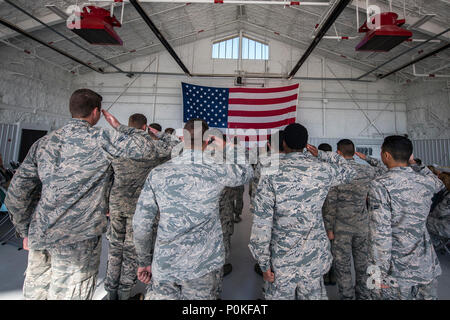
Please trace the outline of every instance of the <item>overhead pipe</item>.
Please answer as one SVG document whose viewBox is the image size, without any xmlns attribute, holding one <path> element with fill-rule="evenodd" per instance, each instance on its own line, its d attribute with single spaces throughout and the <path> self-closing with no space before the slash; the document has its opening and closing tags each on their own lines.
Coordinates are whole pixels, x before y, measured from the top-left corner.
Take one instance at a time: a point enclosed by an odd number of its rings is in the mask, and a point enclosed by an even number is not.
<svg viewBox="0 0 450 320">
<path fill-rule="evenodd" d="M 47 24 L 41 20 L 25 10 L 17 5 L 13 2 L 9 0 L 3 0 L 7 3 L 23 13 L 41 24 L 47 28 L 51 30 L 71 43 L 90 54 L 104 62 L 115 69 L 119 71 L 123 71 L 121 69 L 116 66 L 95 53 L 87 49 L 83 46 L 75 42 L 51 26 Z"/>
<path fill-rule="evenodd" d="M 430 73 L 434 73 L 447 68 L 450 67 L 450 63 L 447 63 L 447 64 L 437 68 L 431 71 Z"/>
<path fill-rule="evenodd" d="M 450 48 L 450 43 L 446 43 L 448 44 L 441 46 L 441 47 L 419 57 L 385 74 L 378 77 L 380 79 L 386 78 L 386 77 L 391 75 L 411 65 L 423 60 L 440 52 Z"/>
<path fill-rule="evenodd" d="M 413 69 L 413 75 L 417 77 L 421 77 L 438 78 L 450 78 L 450 75 L 436 74 L 433 72 L 428 73 L 424 74 L 420 74 L 416 73 L 416 71 L 415 64 L 412 65 Z"/>
<path fill-rule="evenodd" d="M 374 82 L 374 80 L 357 80 L 353 78 L 337 78 L 315 77 L 294 77 L 291 79 L 300 80 L 309 80 L 318 81 L 322 80 L 337 81 L 346 81 L 369 82 Z M 267 74 L 249 73 L 241 75 L 245 78 L 254 79 L 286 79 L 287 76 L 284 74 Z M 183 73 L 161 72 L 149 72 L 129 71 L 125 71 L 125 73 L 138 75 L 143 74 L 149 75 L 170 76 L 187 76 Z M 237 74 L 209 74 L 193 73 L 190 77 L 207 78 L 234 78 L 238 76 Z M 104 74 L 121 74 L 121 72 L 113 72 L 115 71 L 107 72 L 105 70 Z"/>
<path fill-rule="evenodd" d="M 353 40 L 359 38 L 358 36 L 325 36 L 321 39 L 327 39 L 344 40 Z M 313 36 L 312 38 L 314 38 Z"/>
<path fill-rule="evenodd" d="M 450 31 L 450 28 L 447 28 L 447 29 L 440 33 L 435 35 L 432 37 L 423 42 L 419 43 L 419 44 L 404 51 L 394 57 L 390 59 L 373 69 L 365 73 L 357 78 L 359 80 L 368 75 L 379 69 L 385 65 L 391 62 L 401 56 L 402 56 L 407 53 L 412 51 L 421 46 L 422 46 L 427 43 Z"/>
<path fill-rule="evenodd" d="M 312 42 L 303 55 L 289 74 L 287 79 L 292 79 L 296 73 L 303 64 L 304 63 L 326 33 L 348 4 L 352 0 L 341 0 L 336 3 L 330 14 L 324 23 L 323 23 Z"/>
<path fill-rule="evenodd" d="M 192 0 L 188 1 L 184 0 L 140 0 L 141 3 L 195 3 L 226 4 L 255 4 L 272 5 L 295 6 L 329 6 L 331 2 L 314 2 L 292 1 L 262 1 L 248 0 L 250 1 L 242 0 Z M 113 0 L 93 0 L 90 2 L 113 2 Z M 114 0 L 114 2 L 128 2 L 132 3 L 132 0 Z"/>
<path fill-rule="evenodd" d="M 26 31 L 11 23 L 1 18 L 0 19 L 0 24 L 4 25 L 4 26 L 33 40 L 57 52 L 62 55 L 66 56 L 66 57 L 99 73 L 103 73 L 103 69 L 98 68 L 94 67 L 83 61 L 82 61 L 66 52 L 49 44 L 42 40 L 38 38 L 37 38 Z"/>
<path fill-rule="evenodd" d="M 155 35 L 161 42 L 163 45 L 181 68 L 188 76 L 191 76 L 191 74 L 187 68 L 183 63 L 174 50 L 151 20 L 147 14 L 144 10 L 140 5 L 137 0 L 129 0 L 130 2 L 134 7 L 138 13 L 150 28 Z"/>
</svg>

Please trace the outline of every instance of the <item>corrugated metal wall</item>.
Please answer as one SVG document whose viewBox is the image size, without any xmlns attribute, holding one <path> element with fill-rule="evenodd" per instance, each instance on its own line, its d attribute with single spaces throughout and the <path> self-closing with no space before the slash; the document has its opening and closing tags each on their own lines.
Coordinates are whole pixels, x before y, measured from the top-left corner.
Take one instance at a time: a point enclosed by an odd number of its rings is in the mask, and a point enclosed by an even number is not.
<svg viewBox="0 0 450 320">
<path fill-rule="evenodd" d="M 10 161 L 15 160 L 14 157 L 16 143 L 18 128 L 17 124 L 0 124 L 0 153 L 2 156 L 5 167 L 9 168 Z"/>
<path fill-rule="evenodd" d="M 442 166 L 450 166 L 450 139 L 425 139 L 423 140 L 413 140 L 414 152 L 414 156 L 421 159 L 423 163 L 428 165 L 435 164 Z"/>
</svg>

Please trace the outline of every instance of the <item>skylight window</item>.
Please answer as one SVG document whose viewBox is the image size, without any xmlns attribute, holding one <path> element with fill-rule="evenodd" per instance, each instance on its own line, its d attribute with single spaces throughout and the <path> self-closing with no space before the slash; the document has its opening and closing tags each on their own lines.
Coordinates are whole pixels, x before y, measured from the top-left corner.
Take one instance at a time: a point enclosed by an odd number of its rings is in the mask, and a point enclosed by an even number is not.
<svg viewBox="0 0 450 320">
<path fill-rule="evenodd" d="M 269 45 L 246 37 L 242 37 L 242 59 L 255 60 L 269 60 Z M 233 38 L 220 41 L 213 43 L 212 50 L 212 59 L 239 59 L 239 36 Z"/>
</svg>

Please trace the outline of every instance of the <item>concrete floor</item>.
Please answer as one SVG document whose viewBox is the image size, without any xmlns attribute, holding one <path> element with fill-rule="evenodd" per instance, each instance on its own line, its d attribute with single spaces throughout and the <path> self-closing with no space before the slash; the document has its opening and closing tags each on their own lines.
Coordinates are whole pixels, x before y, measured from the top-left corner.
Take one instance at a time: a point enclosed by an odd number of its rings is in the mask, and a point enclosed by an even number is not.
<svg viewBox="0 0 450 320">
<path fill-rule="evenodd" d="M 248 189 L 246 186 L 244 201 L 244 208 L 241 222 L 235 225 L 234 233 L 232 238 L 231 259 L 233 270 L 231 274 L 227 275 L 224 279 L 222 297 L 223 300 L 254 300 L 262 298 L 262 278 L 254 272 L 254 266 L 255 262 L 252 257 L 248 248 L 252 219 L 248 207 L 249 202 Z M 18 251 L 18 248 L 11 243 L 0 246 L 0 300 L 18 300 L 23 299 L 22 292 L 22 288 L 27 261 L 27 252 L 22 250 Z M 442 274 L 439 278 L 438 296 L 442 300 L 450 300 L 450 254 L 445 255 L 438 254 L 442 270 Z M 106 294 L 103 285 L 106 272 L 106 267 L 108 244 L 107 240 L 103 237 L 103 243 L 100 268 L 96 291 L 94 295 L 94 300 L 100 300 L 104 298 Z M 337 290 L 336 286 L 327 286 L 328 297 L 333 300 L 337 300 Z M 132 291 L 135 293 L 145 291 L 145 286 L 139 282 Z"/>
</svg>

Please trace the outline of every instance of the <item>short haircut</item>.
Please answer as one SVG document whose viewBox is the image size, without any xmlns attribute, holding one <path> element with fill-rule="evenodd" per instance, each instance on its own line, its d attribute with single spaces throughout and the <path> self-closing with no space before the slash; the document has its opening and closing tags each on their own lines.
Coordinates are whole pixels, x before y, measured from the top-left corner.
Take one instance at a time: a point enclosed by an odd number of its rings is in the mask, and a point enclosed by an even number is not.
<svg viewBox="0 0 450 320">
<path fill-rule="evenodd" d="M 70 98 L 69 106 L 70 112 L 73 118 L 84 118 L 89 116 L 95 108 L 101 109 L 102 96 L 93 91 L 89 89 L 79 89 L 74 91 Z"/>
<path fill-rule="evenodd" d="M 194 133 L 195 123 L 197 121 L 201 122 L 201 128 L 202 132 L 201 133 L 202 141 L 203 143 L 203 138 L 205 133 L 209 128 L 207 123 L 203 119 L 197 118 L 193 119 L 191 119 L 187 121 L 184 127 L 184 130 L 188 131 L 190 135 L 191 148 L 194 147 L 195 131 Z M 186 139 L 185 138 L 185 143 L 187 143 Z"/>
<path fill-rule="evenodd" d="M 318 146 L 318 150 L 321 150 L 327 152 L 332 151 L 332 146 L 329 144 L 327 143 L 323 143 Z"/>
<path fill-rule="evenodd" d="M 352 141 L 348 139 L 341 139 L 337 144 L 337 150 L 338 150 L 345 156 L 354 156 L 355 152 L 355 147 Z"/>
<path fill-rule="evenodd" d="M 400 162 L 407 163 L 413 151 L 413 146 L 411 140 L 403 136 L 393 135 L 394 136 L 389 136 L 385 138 L 382 147 L 382 151 L 390 153 L 395 161 Z"/>
<path fill-rule="evenodd" d="M 148 126 L 154 129 L 159 131 L 160 133 L 162 130 L 162 128 L 160 124 L 156 123 L 153 123 Z"/>
<path fill-rule="evenodd" d="M 128 122 L 130 127 L 134 127 L 135 128 L 140 129 L 145 125 L 147 124 L 147 119 L 144 114 L 136 113 L 129 117 L 129 121 Z"/>
<path fill-rule="evenodd" d="M 284 130 L 284 140 L 287 146 L 292 149 L 295 150 L 305 149 L 308 139 L 308 132 L 306 128 L 302 125 L 297 123 L 292 123 L 287 126 Z"/>
<path fill-rule="evenodd" d="M 169 134 L 173 134 L 175 131 L 175 129 L 173 128 L 166 128 L 165 131 L 165 133 Z"/>
</svg>

